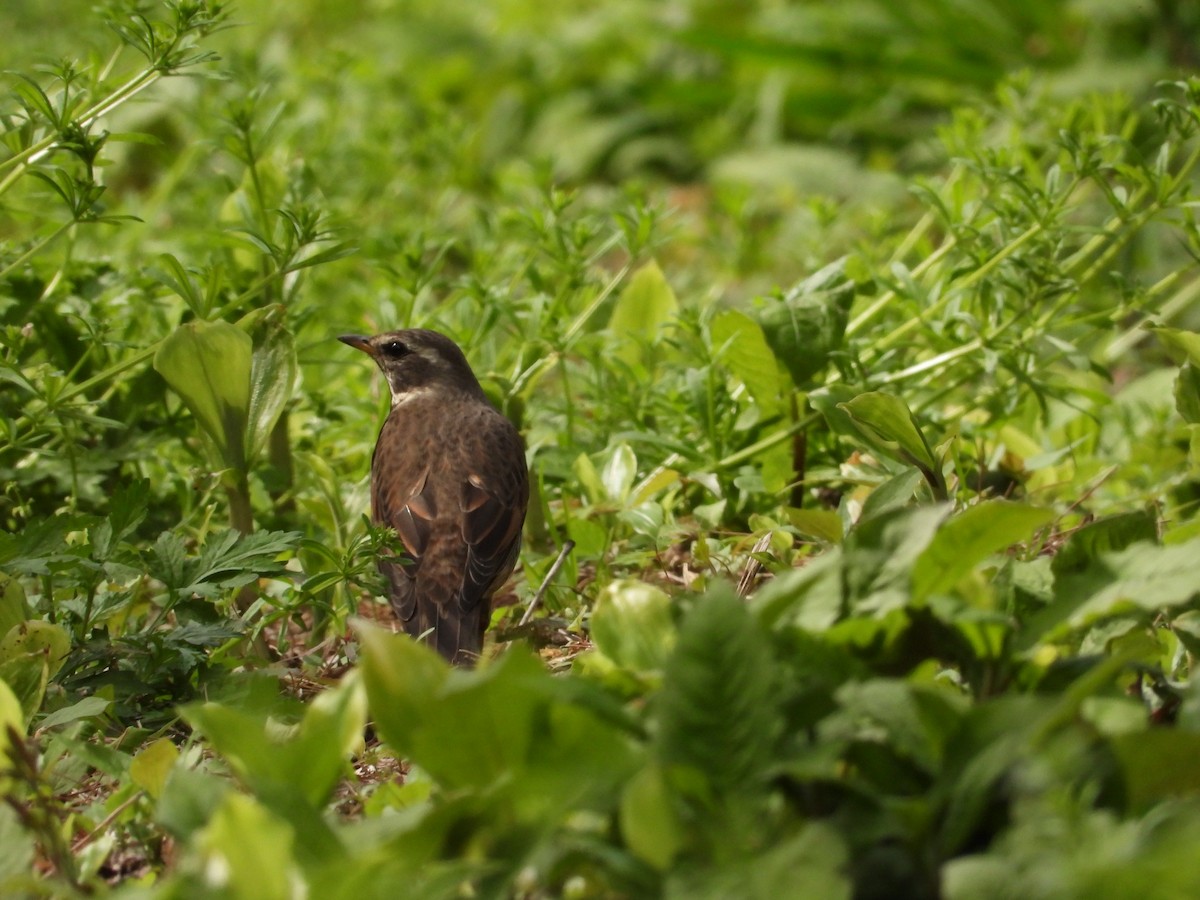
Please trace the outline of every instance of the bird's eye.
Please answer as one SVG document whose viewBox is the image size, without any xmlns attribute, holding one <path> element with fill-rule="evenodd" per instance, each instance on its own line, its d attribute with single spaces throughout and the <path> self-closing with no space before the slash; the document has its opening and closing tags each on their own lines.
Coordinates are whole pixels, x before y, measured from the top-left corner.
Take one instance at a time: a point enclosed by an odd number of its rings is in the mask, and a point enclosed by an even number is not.
<svg viewBox="0 0 1200 900">
<path fill-rule="evenodd" d="M 399 341 L 391 341 L 383 345 L 382 350 L 385 355 L 391 358 L 396 359 L 402 358 L 409 352 L 407 346 L 403 343 Z"/>
</svg>

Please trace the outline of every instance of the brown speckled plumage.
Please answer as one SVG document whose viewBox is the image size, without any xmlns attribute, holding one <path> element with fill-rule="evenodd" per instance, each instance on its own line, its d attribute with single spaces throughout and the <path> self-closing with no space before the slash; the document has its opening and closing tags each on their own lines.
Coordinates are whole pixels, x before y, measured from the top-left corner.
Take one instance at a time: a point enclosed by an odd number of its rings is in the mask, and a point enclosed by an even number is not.
<svg viewBox="0 0 1200 900">
<path fill-rule="evenodd" d="M 508 579 L 517 559 L 528 496 L 528 477 L 521 437 L 511 423 L 490 405 L 461 350 L 448 338 L 431 330 L 408 329 L 367 337 L 348 335 L 339 339 L 373 356 L 388 379 L 393 406 L 380 432 L 371 465 L 372 519 L 396 529 L 409 559 L 380 559 L 379 568 L 388 580 L 390 600 L 407 633 L 425 640 L 454 664 L 468 664 L 478 656 L 490 613 L 489 597 Z"/>
</svg>

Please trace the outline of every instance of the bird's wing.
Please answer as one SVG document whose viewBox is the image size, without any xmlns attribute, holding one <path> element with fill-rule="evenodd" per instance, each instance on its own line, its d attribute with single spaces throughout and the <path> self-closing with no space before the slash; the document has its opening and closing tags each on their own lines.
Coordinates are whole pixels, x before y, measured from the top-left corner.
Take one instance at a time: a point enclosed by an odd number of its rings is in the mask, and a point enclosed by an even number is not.
<svg viewBox="0 0 1200 900">
<path fill-rule="evenodd" d="M 461 491 L 462 535 L 468 547 L 467 560 L 462 587 L 459 594 L 459 605 L 464 610 L 471 610 L 485 597 L 492 593 L 511 572 L 518 555 L 528 489 L 527 481 L 523 476 L 517 484 L 502 486 L 490 485 L 478 473 L 470 473 L 463 482 Z"/>
<path fill-rule="evenodd" d="M 437 509 L 432 493 L 428 488 L 429 466 L 407 484 L 396 484 L 394 480 L 379 480 L 373 483 L 373 507 L 376 520 L 395 529 L 409 559 L 381 561 L 380 566 L 392 585 L 391 597 L 398 614 L 406 621 L 414 615 L 416 598 L 412 582 L 416 568 L 426 551 Z"/>
</svg>

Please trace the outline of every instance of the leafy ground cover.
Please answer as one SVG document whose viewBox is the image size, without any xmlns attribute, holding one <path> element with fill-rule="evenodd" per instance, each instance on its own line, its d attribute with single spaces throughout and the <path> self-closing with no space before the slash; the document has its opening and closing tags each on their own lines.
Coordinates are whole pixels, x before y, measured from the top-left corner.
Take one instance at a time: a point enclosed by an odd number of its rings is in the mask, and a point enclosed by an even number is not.
<svg viewBox="0 0 1200 900">
<path fill-rule="evenodd" d="M 255 897 L 1059 897 L 1196 896 L 1200 826 L 1200 699 L 1190 665 L 1199 646 L 1200 470 L 1200 236 L 1195 219 L 1200 94 L 1190 4 L 1042 3 L 649 4 L 428 4 L 215 3 L 188 1 L 93 10 L 66 1 L 52 23 L 38 4 L 8 4 L 0 22 L 24 38 L 7 76 L 0 171 L 0 887 L 5 896 Z M 476 671 L 455 671 L 392 631 L 371 560 L 392 538 L 366 524 L 366 469 L 386 401 L 377 377 L 333 336 L 400 325 L 435 327 L 456 337 L 526 440 L 535 482 L 519 575 L 493 617 L 490 656 Z"/>
</svg>

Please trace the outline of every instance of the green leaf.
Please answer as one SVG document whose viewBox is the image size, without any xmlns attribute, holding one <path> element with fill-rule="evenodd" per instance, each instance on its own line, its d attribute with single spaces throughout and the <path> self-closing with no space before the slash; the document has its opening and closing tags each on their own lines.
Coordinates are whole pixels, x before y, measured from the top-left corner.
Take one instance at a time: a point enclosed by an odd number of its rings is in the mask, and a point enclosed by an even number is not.
<svg viewBox="0 0 1200 900">
<path fill-rule="evenodd" d="M 1137 511 L 1097 519 L 1076 530 L 1052 559 L 1051 569 L 1056 579 L 1083 572 L 1087 567 L 1104 554 L 1122 550 L 1137 542 L 1157 542 L 1157 520 L 1154 514 L 1146 511 Z"/>
<path fill-rule="evenodd" d="M 11 628 L 0 642 L 0 662 L 4 662 L 26 654 L 36 654 L 44 657 L 48 667 L 48 673 L 51 678 L 58 672 L 70 649 L 70 637 L 60 626 L 40 620 L 29 620 Z"/>
<path fill-rule="evenodd" d="M 714 316 L 709 326 L 712 354 L 737 378 L 742 381 L 757 406 L 768 416 L 782 408 L 783 394 L 792 387 L 789 377 L 780 367 L 767 341 L 761 324 L 738 310 L 723 310 Z"/>
<path fill-rule="evenodd" d="M 765 775 L 782 724 L 775 702 L 772 659 L 764 650 L 764 636 L 754 619 L 728 585 L 721 585 L 700 598 L 683 622 L 675 648 L 665 668 L 663 687 L 654 704 L 658 726 L 657 743 L 659 757 L 668 770 L 679 765 L 699 772 L 722 794 L 751 791 Z"/>
<path fill-rule="evenodd" d="M 54 711 L 39 721 L 38 726 L 39 730 L 45 730 L 83 719 L 97 717 L 104 714 L 112 704 L 111 700 L 94 696 L 86 697 L 71 705 Z"/>
<path fill-rule="evenodd" d="M 622 790 L 619 808 L 619 821 L 622 837 L 633 854 L 657 869 L 666 870 L 683 845 L 684 835 L 679 818 L 673 808 L 673 798 L 667 786 L 661 768 L 655 765 L 647 765 L 627 782 Z"/>
<path fill-rule="evenodd" d="M 600 476 L 606 498 L 609 502 L 622 505 L 629 497 L 637 471 L 637 458 L 627 443 L 621 442 L 611 449 L 601 471 Z"/>
<path fill-rule="evenodd" d="M 291 900 L 296 896 L 297 886 L 304 883 L 294 855 L 296 840 L 295 829 L 250 797 L 231 792 L 226 794 L 207 827 L 197 837 L 196 845 L 201 854 L 202 870 L 214 881 L 209 885 L 214 895 L 236 898 L 260 898 L 264 900 Z"/>
<path fill-rule="evenodd" d="M 298 363 L 292 335 L 282 324 L 282 314 L 268 318 L 263 330 L 264 334 L 252 353 L 251 378 L 245 452 L 247 462 L 252 463 L 265 446 L 275 425 L 293 395 L 298 375 Z"/>
<path fill-rule="evenodd" d="M 1182 358 L 1184 363 L 1190 363 L 1194 366 L 1200 367 L 1200 333 L 1181 329 L 1166 327 L 1155 327 L 1148 329 L 1156 334 L 1162 342 L 1172 353 L 1176 358 Z"/>
<path fill-rule="evenodd" d="M 12 627 L 30 618 L 30 611 L 22 585 L 18 580 L 0 571 L 0 637 L 6 635 Z"/>
<path fill-rule="evenodd" d="M 22 736 L 26 735 L 25 715 L 18 697 L 4 680 L 0 678 L 0 773 L 10 768 L 9 750 L 11 746 L 10 731 Z M 0 774 L 0 793 L 6 792 L 10 780 L 2 774 Z"/>
<path fill-rule="evenodd" d="M 484 787 L 498 782 L 522 767 L 534 739 L 534 712 L 542 705 L 530 688 L 538 680 L 549 677 L 535 659 L 512 649 L 493 664 L 471 671 L 453 670 L 431 649 L 404 636 L 390 634 L 361 622 L 356 627 L 363 650 L 362 670 L 372 713 L 379 730 L 391 746 L 411 759 L 447 788 Z"/>
<path fill-rule="evenodd" d="M 902 508 L 859 523 L 849 534 L 843 544 L 844 591 L 854 610 L 879 617 L 907 606 L 912 602 L 911 585 L 913 565 L 932 541 L 948 511 L 946 504 L 913 508 Z"/>
<path fill-rule="evenodd" d="M 40 710 L 44 698 L 49 675 L 49 668 L 46 653 L 35 652 L 10 656 L 0 663 L 0 679 L 7 683 L 19 700 L 25 714 L 25 722 L 26 728 L 35 714 Z"/>
<path fill-rule="evenodd" d="M 1176 379 L 1174 393 L 1177 410 L 1184 421 L 1190 424 L 1200 424 L 1200 364 L 1194 364 L 1189 361 L 1181 367 Z"/>
<path fill-rule="evenodd" d="M 178 750 L 170 740 L 163 738 L 144 745 L 135 754 L 130 767 L 130 776 L 134 783 L 146 791 L 155 800 L 161 796 L 168 777 L 179 756 Z"/>
<path fill-rule="evenodd" d="M 7 804 L 0 804 L 0 895 L 15 897 L 31 896 L 26 890 L 34 865 L 36 845 L 33 831 L 23 827 L 16 811 Z"/>
<path fill-rule="evenodd" d="M 679 303 L 657 262 L 651 260 L 636 271 L 617 299 L 608 326 L 617 341 L 615 354 L 629 365 L 648 364 L 645 348 L 655 346 L 660 339 L 662 330 L 677 319 Z"/>
<path fill-rule="evenodd" d="M 1022 634 L 1024 645 L 1029 646 L 1038 639 L 1051 639 L 1065 630 L 1076 629 L 1108 616 L 1139 610 L 1149 613 L 1190 604 L 1200 592 L 1196 578 L 1196 560 L 1200 558 L 1200 538 L 1183 543 L 1162 547 L 1142 542 L 1133 544 L 1120 551 L 1102 554 L 1084 569 L 1056 580 L 1054 602 L 1045 610 L 1028 621 Z"/>
<path fill-rule="evenodd" d="M 660 671 L 675 642 L 675 627 L 671 615 L 672 601 L 665 592 L 645 582 L 633 580 L 618 580 L 607 585 L 598 597 L 590 619 L 590 634 L 598 650 L 618 665 L 636 672 Z"/>
<path fill-rule="evenodd" d="M 934 453 L 907 405 L 900 397 L 882 392 L 868 392 L 840 405 L 850 416 L 856 428 L 878 448 L 907 464 L 917 466 L 933 486 L 941 485 L 940 499 L 944 499 L 945 489 L 941 473 L 941 462 Z"/>
<path fill-rule="evenodd" d="M 786 513 L 790 524 L 802 534 L 822 542 L 834 544 L 840 543 L 843 538 L 843 527 L 842 520 L 838 513 L 832 510 L 787 508 Z"/>
<path fill-rule="evenodd" d="M 1157 729 L 1115 736 L 1111 742 L 1122 771 L 1127 803 L 1134 812 L 1143 812 L 1160 802 L 1185 795 L 1200 795 L 1200 734 L 1171 729 Z"/>
<path fill-rule="evenodd" d="M 193 321 L 182 325 L 163 341 L 154 357 L 154 366 L 193 414 L 203 430 L 213 440 L 223 464 L 240 474 L 247 470 L 246 448 L 250 402 L 253 346 L 250 336 L 240 328 L 224 322 Z"/>
<path fill-rule="evenodd" d="M 823 268 L 795 286 L 782 296 L 768 300 L 759 315 L 763 335 L 775 358 L 788 371 L 796 388 L 804 388 L 815 375 L 825 368 L 831 356 L 842 344 L 850 307 L 855 296 L 856 284 L 846 274 L 847 258 L 843 258 Z"/>
<path fill-rule="evenodd" d="M 183 716 L 210 740 L 215 749 L 224 756 L 246 784 L 269 801 L 275 802 L 289 794 L 299 794 L 314 809 L 323 803 L 341 775 L 347 759 L 359 741 L 366 718 L 365 698 L 358 677 L 348 676 L 336 688 L 324 692 L 308 705 L 298 725 L 283 729 L 271 715 L 216 703 L 205 703 L 183 708 Z"/>
<path fill-rule="evenodd" d="M 923 601 L 931 595 L 948 591 L 969 572 L 990 556 L 1016 543 L 1029 540 L 1035 532 L 1053 520 L 1053 511 L 1001 500 L 989 500 L 975 505 L 945 522 L 930 543 L 916 560 L 912 572 L 912 591 L 914 601 Z"/>
</svg>

